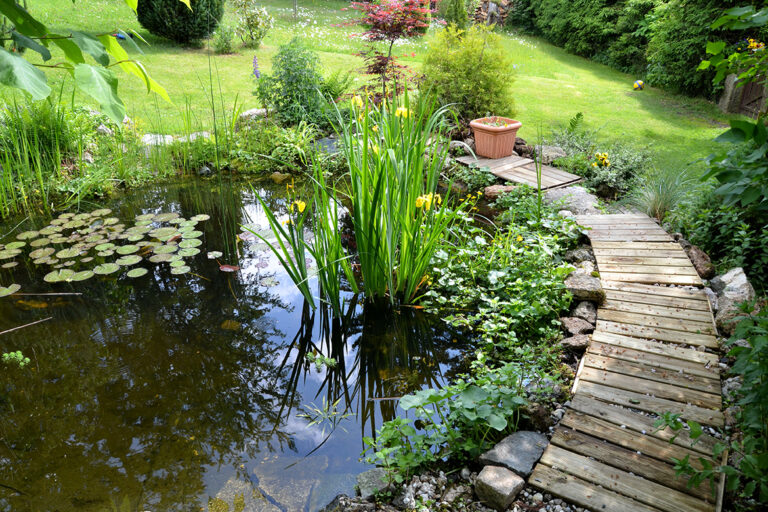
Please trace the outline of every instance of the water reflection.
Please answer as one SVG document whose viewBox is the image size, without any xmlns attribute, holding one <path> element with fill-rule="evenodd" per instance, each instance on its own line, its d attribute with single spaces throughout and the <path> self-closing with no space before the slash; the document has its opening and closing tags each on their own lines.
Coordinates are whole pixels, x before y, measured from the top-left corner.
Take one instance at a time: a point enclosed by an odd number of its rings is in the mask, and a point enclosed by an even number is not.
<svg viewBox="0 0 768 512">
<path fill-rule="evenodd" d="M 118 217 L 129 219 L 146 212 L 174 211 L 187 218 L 202 212 L 212 216 L 203 226 L 204 249 L 225 252 L 220 262 L 207 259 L 204 251 L 191 261 L 192 274 L 173 276 L 166 265 L 151 265 L 145 278 L 106 277 L 80 283 L 49 285 L 40 280 L 44 272 L 29 263 L 0 272 L 0 283 L 18 282 L 26 293 L 71 292 L 80 296 L 25 296 L 0 299 L 0 331 L 50 316 L 50 321 L 0 336 L 0 351 L 20 350 L 33 361 L 26 369 L 0 367 L 0 510 L 26 511 L 201 510 L 213 496 L 229 503 L 242 498 L 248 510 L 317 510 L 339 492 L 352 492 L 353 474 L 365 468 L 358 460 L 364 436 L 397 413 L 393 398 L 425 385 L 438 385 L 456 366 L 465 342 L 433 319 L 413 309 L 383 310 L 361 305 L 355 296 L 347 296 L 347 316 L 333 321 L 324 309 L 310 310 L 274 259 L 258 245 L 238 239 L 241 224 L 267 225 L 254 194 L 258 193 L 274 211 L 285 208 L 285 198 L 280 187 L 259 187 L 258 192 L 232 182 L 194 182 L 162 187 L 151 187 L 116 201 L 113 208 Z M 320 405 L 324 399 L 351 416 L 329 435 L 300 416 L 310 404 Z M 318 368 L 305 357 L 311 352 L 335 359 L 337 366 Z M 240 265 L 240 273 L 220 273 L 218 263 Z M 27 222 L 30 227 L 46 225 L 47 219 Z"/>
</svg>

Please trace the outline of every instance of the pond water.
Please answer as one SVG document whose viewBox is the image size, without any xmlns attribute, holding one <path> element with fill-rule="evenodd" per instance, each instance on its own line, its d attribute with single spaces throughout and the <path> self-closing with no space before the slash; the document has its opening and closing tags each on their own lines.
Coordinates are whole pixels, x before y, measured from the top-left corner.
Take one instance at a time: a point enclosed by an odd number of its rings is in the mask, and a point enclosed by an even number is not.
<svg viewBox="0 0 768 512">
<path fill-rule="evenodd" d="M 0 285 L 19 284 L 23 294 L 0 298 L 0 332 L 50 317 L 47 321 L 0 335 L 0 352 L 20 350 L 32 361 L 23 369 L 0 363 L 0 511 L 175 511 L 232 510 L 317 511 L 339 493 L 353 494 L 355 475 L 368 468 L 360 460 L 364 437 L 398 413 L 395 398 L 420 387 L 439 385 L 456 371 L 470 344 L 437 320 L 409 307 L 395 310 L 365 305 L 350 295 L 349 314 L 342 323 L 306 307 L 299 292 L 264 245 L 251 237 L 239 237 L 244 224 L 263 230 L 269 225 L 255 196 L 260 195 L 273 211 L 286 211 L 285 187 L 261 184 L 256 190 L 235 181 L 192 181 L 139 189 L 110 202 L 111 214 L 130 227 L 137 216 L 160 212 L 175 213 L 188 219 L 202 213 L 211 217 L 197 225 L 201 252 L 185 259 L 190 272 L 176 275 L 168 263 L 139 262 L 149 273 L 137 278 L 127 278 L 124 270 L 78 282 L 47 283 L 42 279 L 52 268 L 31 263 L 26 246 L 21 255 L 0 262 L 19 261 L 16 267 L 0 269 Z M 0 244 L 6 244 L 24 230 L 39 230 L 50 223 L 50 217 L 12 221 L 0 226 Z M 338 412 L 334 419 L 314 424 L 303 414 L 322 408 Z M 310 362 L 315 354 L 337 360 L 334 367 Z M 222 272 L 219 264 L 241 267 L 237 272 Z M 208 259 L 207 251 L 222 251 L 220 258 Z M 82 205 L 85 212 L 99 207 Z"/>
</svg>

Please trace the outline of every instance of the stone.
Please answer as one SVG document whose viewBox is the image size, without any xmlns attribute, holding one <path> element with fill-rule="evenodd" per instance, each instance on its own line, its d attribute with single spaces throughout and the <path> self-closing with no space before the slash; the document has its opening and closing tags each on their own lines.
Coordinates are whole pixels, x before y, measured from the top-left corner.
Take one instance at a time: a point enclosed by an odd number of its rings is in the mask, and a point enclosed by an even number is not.
<svg viewBox="0 0 768 512">
<path fill-rule="evenodd" d="M 151 134 L 145 134 L 141 139 L 141 144 L 148 147 L 157 146 L 168 145 L 173 143 L 174 139 L 173 135 Z"/>
<path fill-rule="evenodd" d="M 576 351 L 581 351 L 585 350 L 588 346 L 590 341 L 590 336 L 586 334 L 581 334 L 569 337 L 568 337 L 561 340 L 560 343 L 563 347 Z"/>
<path fill-rule="evenodd" d="M 273 182 L 279 185 L 291 178 L 291 175 L 289 174 L 277 172 L 273 172 L 270 176 Z"/>
<path fill-rule="evenodd" d="M 565 409 L 559 408 L 552 412 L 552 418 L 555 422 L 559 422 L 563 417 L 565 413 Z"/>
<path fill-rule="evenodd" d="M 464 143 L 467 147 L 473 151 L 475 151 L 475 142 L 474 138 L 470 137 L 463 140 Z"/>
<path fill-rule="evenodd" d="M 729 407 L 724 410 L 724 415 L 725 425 L 728 427 L 733 427 L 737 424 L 737 420 L 741 410 L 740 406 L 733 405 Z"/>
<path fill-rule="evenodd" d="M 532 498 L 535 502 L 543 502 L 544 498 L 542 494 L 538 492 L 534 494 Z"/>
<path fill-rule="evenodd" d="M 575 214 L 568 210 L 560 210 L 557 212 L 559 216 L 564 218 L 575 217 Z"/>
<path fill-rule="evenodd" d="M 570 250 L 565 253 L 564 258 L 567 261 L 573 263 L 580 263 L 584 261 L 589 261 L 596 264 L 596 260 L 593 252 L 590 247 L 583 246 L 576 249 Z"/>
<path fill-rule="evenodd" d="M 715 322 L 721 335 L 729 336 L 733 333 L 738 320 L 744 314 L 738 309 L 741 303 L 754 300 L 755 296 L 755 290 L 749 282 L 742 268 L 737 267 L 720 276 L 713 278 L 710 283 L 710 287 L 717 294 L 718 306 Z"/>
<path fill-rule="evenodd" d="M 352 498 L 344 494 L 339 494 L 327 505 L 319 510 L 319 512 L 367 512 L 382 511 L 397 510 L 385 505 L 377 506 L 377 504 L 366 501 L 359 498 Z"/>
<path fill-rule="evenodd" d="M 566 152 L 562 148 L 555 146 L 543 145 L 545 146 L 537 146 L 533 148 L 537 154 L 541 159 L 541 163 L 544 165 L 550 165 L 555 160 L 559 158 L 563 158 L 567 156 Z"/>
<path fill-rule="evenodd" d="M 594 330 L 593 324 L 581 318 L 571 317 L 561 317 L 560 320 L 563 330 L 570 335 L 577 335 L 589 333 Z"/>
<path fill-rule="evenodd" d="M 598 198 L 586 191 L 583 187 L 576 186 L 564 187 L 546 191 L 543 196 L 544 201 L 548 204 L 555 205 L 561 209 L 568 210 L 576 215 L 595 214 L 600 214 L 602 213 L 598 207 Z"/>
<path fill-rule="evenodd" d="M 492 185 L 486 187 L 483 191 L 484 198 L 488 201 L 494 201 L 504 194 L 512 191 L 517 187 L 506 185 Z"/>
<path fill-rule="evenodd" d="M 566 279 L 564 284 L 567 288 L 577 300 L 585 300 L 594 302 L 601 304 L 605 299 L 605 293 L 601 285 L 600 279 L 585 274 L 571 273 Z"/>
<path fill-rule="evenodd" d="M 530 431 L 518 431 L 505 438 L 490 450 L 480 456 L 480 462 L 487 465 L 496 465 L 505 467 L 523 477 L 529 477 L 536 463 L 549 443 L 546 437 L 542 434 Z"/>
<path fill-rule="evenodd" d="M 442 501 L 450 504 L 462 498 L 470 498 L 472 494 L 472 489 L 468 486 L 463 484 L 459 484 L 448 487 L 443 494 L 441 499 Z"/>
<path fill-rule="evenodd" d="M 470 153 L 473 149 L 464 141 L 456 140 L 452 140 L 449 144 L 449 151 L 451 155 L 465 155 Z M 471 138 L 467 140 L 472 140 Z"/>
<path fill-rule="evenodd" d="M 574 273 L 579 274 L 587 275 L 595 277 L 594 273 L 596 272 L 596 265 L 590 261 L 586 260 L 577 264 Z"/>
<path fill-rule="evenodd" d="M 235 128 L 237 132 L 242 126 L 252 124 L 258 121 L 267 117 L 267 110 L 263 108 L 255 108 L 242 112 L 239 116 Z"/>
<path fill-rule="evenodd" d="M 501 21 L 501 17 L 499 9 L 499 5 L 492 1 L 487 2 L 486 19 L 486 24 L 490 25 L 499 23 Z"/>
<path fill-rule="evenodd" d="M 505 510 L 512 504 L 520 490 L 524 487 L 525 482 L 520 476 L 509 470 L 502 467 L 494 466 L 486 466 L 479 474 L 475 483 L 475 491 L 478 497 L 483 503 L 500 512 Z"/>
<path fill-rule="evenodd" d="M 382 468 L 374 468 L 357 475 L 356 480 L 356 485 L 359 495 L 364 499 L 370 500 L 378 493 L 389 486 L 389 479 L 386 470 Z"/>
<path fill-rule="evenodd" d="M 697 272 L 702 279 L 709 279 L 715 277 L 715 267 L 708 255 L 697 246 L 691 245 L 686 251 L 687 254 Z"/>
<path fill-rule="evenodd" d="M 577 304 L 577 306 L 572 310 L 571 315 L 574 317 L 579 318 L 584 320 L 590 324 L 594 325 L 596 323 L 597 315 L 597 309 L 594 303 L 587 301 L 582 301 Z"/>
<path fill-rule="evenodd" d="M 551 409 L 537 402 L 530 402 L 523 406 L 521 410 L 531 427 L 541 431 L 546 431 L 552 423 L 551 416 Z"/>
<path fill-rule="evenodd" d="M 203 177 L 207 177 L 212 175 L 215 173 L 214 172 L 210 166 L 204 163 L 198 171 L 198 175 Z"/>
<path fill-rule="evenodd" d="M 712 311 L 716 312 L 718 309 L 718 297 L 716 293 L 709 287 L 704 287 L 704 291 L 710 303 Z"/>
<path fill-rule="evenodd" d="M 734 400 L 737 396 L 737 392 L 740 390 L 742 383 L 741 377 L 732 377 L 724 380 L 722 386 L 722 391 L 723 399 L 729 402 Z"/>
<path fill-rule="evenodd" d="M 198 139 L 207 139 L 211 138 L 211 134 L 206 131 L 202 131 L 198 132 L 194 132 L 187 136 L 182 136 L 178 138 L 178 141 L 184 143 L 189 142 L 193 142 Z"/>
<path fill-rule="evenodd" d="M 96 132 L 100 135 L 108 136 L 112 136 L 114 135 L 114 131 L 102 123 L 97 127 Z"/>
<path fill-rule="evenodd" d="M 89 151 L 84 151 L 82 154 L 82 161 L 87 164 L 92 164 L 96 161 L 95 160 L 91 152 Z"/>
<path fill-rule="evenodd" d="M 471 471 L 466 467 L 465 467 L 461 469 L 460 474 L 461 478 L 465 480 L 470 480 L 471 476 Z"/>
<path fill-rule="evenodd" d="M 225 503 L 228 507 L 226 509 L 234 508 L 236 502 L 240 502 L 244 504 L 243 512 L 278 512 L 282 509 L 270 502 L 260 489 L 251 482 L 231 477 L 217 493 L 214 499 L 209 502 L 209 507 L 205 510 L 211 510 L 210 505 L 215 504 L 220 506 L 214 510 L 222 510 Z"/>
</svg>

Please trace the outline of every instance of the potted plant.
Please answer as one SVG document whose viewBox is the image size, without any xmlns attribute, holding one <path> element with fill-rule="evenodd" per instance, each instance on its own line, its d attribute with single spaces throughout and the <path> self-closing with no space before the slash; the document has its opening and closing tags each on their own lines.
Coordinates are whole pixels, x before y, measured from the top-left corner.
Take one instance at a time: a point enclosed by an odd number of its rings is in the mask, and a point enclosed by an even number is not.
<svg viewBox="0 0 768 512">
<path fill-rule="evenodd" d="M 509 118 L 498 116 L 493 116 L 471 120 L 470 125 L 473 130 L 474 134 L 477 155 L 492 159 L 496 159 L 511 156 L 513 152 L 517 132 L 522 125 L 521 122 Z"/>
</svg>

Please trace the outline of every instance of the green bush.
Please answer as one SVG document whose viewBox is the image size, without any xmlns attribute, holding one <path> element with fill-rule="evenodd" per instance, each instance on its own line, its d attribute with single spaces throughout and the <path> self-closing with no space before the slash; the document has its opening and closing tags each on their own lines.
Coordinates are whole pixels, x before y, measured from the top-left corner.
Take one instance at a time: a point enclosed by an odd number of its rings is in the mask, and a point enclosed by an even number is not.
<svg viewBox="0 0 768 512">
<path fill-rule="evenodd" d="M 267 11 L 264 7 L 260 7 L 255 0 L 229 0 L 229 2 L 237 21 L 237 25 L 236 32 L 245 46 L 249 48 L 258 48 L 269 29 L 271 29 L 274 23 L 274 19 Z"/>
<path fill-rule="evenodd" d="M 273 111 L 277 119 L 286 124 L 295 125 L 302 121 L 322 126 L 327 123 L 325 113 L 327 104 L 320 92 L 323 81 L 319 69 L 319 60 L 316 53 L 304 46 L 297 37 L 288 43 L 281 45 L 273 61 L 273 75 L 260 77 L 257 82 L 256 95 L 264 106 Z"/>
<path fill-rule="evenodd" d="M 268 120 L 258 122 L 239 133 L 235 146 L 230 155 L 233 165 L 243 172 L 256 173 L 279 171 L 295 172 L 306 167 L 313 152 L 312 142 L 317 135 L 316 130 L 303 121 L 292 127 L 283 127 Z"/>
<path fill-rule="evenodd" d="M 449 26 L 438 34 L 430 44 L 423 67 L 424 79 L 422 88 L 435 94 L 442 105 L 451 105 L 460 119 L 466 122 L 489 114 L 508 116 L 514 115 L 514 107 L 511 87 L 512 79 L 512 67 L 499 35 L 492 32 L 489 27 L 474 25 L 465 31 Z"/>
<path fill-rule="evenodd" d="M 187 44 L 194 43 L 207 38 L 213 34 L 223 15 L 224 7 L 224 0 L 191 0 L 191 9 L 178 0 L 139 0 L 137 10 L 138 20 L 140 24 L 152 34 L 169 39 L 180 44 Z"/>
<path fill-rule="evenodd" d="M 234 52 L 233 38 L 235 33 L 234 29 L 227 25 L 221 25 L 215 32 L 213 40 L 213 48 L 216 54 L 230 54 Z"/>
<path fill-rule="evenodd" d="M 451 178 L 466 184 L 469 191 L 474 191 L 481 190 L 488 186 L 493 184 L 497 181 L 497 177 L 491 173 L 487 167 L 473 167 L 457 164 L 450 172 Z"/>
<path fill-rule="evenodd" d="M 441 13 L 446 23 L 455 25 L 458 29 L 466 29 L 469 23 L 469 19 L 467 11 L 467 6 L 464 0 L 446 0 L 440 3 L 440 7 Z"/>
</svg>

